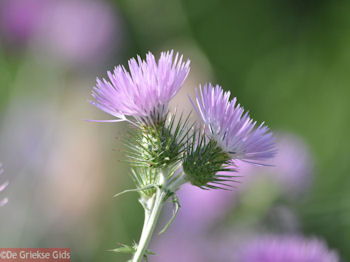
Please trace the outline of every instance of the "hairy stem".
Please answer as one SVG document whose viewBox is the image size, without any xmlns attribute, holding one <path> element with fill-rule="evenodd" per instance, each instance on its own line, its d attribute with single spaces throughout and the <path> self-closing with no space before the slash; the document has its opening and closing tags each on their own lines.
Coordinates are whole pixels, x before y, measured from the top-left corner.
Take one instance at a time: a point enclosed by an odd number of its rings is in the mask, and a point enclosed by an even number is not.
<svg viewBox="0 0 350 262">
<path fill-rule="evenodd" d="M 145 212 L 145 221 L 143 229 L 141 235 L 140 240 L 138 244 L 137 249 L 132 260 L 132 262 L 142 262 L 143 259 L 145 255 L 145 253 L 151 240 L 160 214 L 167 196 L 166 192 L 158 188 L 156 192 L 153 205 L 149 213 Z"/>
</svg>

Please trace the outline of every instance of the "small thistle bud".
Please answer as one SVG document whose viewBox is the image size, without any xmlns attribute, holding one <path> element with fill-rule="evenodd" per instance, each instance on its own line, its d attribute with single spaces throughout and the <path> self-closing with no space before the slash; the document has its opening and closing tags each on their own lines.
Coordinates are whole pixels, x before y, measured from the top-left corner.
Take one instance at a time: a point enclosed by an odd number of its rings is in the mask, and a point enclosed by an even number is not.
<svg viewBox="0 0 350 262">
<path fill-rule="evenodd" d="M 132 164 L 138 166 L 154 168 L 164 168 L 172 166 L 181 160 L 181 155 L 182 155 L 188 131 L 188 118 L 183 121 L 181 117 L 175 124 L 174 116 L 169 116 L 167 121 L 162 121 L 157 124 L 149 125 L 142 125 L 129 145 L 131 151 L 129 155 L 132 160 Z"/>
<path fill-rule="evenodd" d="M 141 130 L 138 134 L 136 143 L 138 144 L 137 149 L 140 155 L 140 161 L 146 165 L 153 168 L 163 168 L 175 162 L 178 158 L 179 153 L 180 149 L 176 141 L 173 137 L 169 129 L 163 125 L 158 125 L 156 126 L 143 126 Z"/>
<path fill-rule="evenodd" d="M 194 135 L 193 139 L 198 141 L 193 141 L 186 154 L 183 161 L 183 170 L 191 184 L 199 187 L 204 189 L 209 188 L 215 189 L 222 188 L 222 186 L 229 186 L 224 183 L 228 181 L 234 176 L 229 176 L 220 174 L 220 172 L 229 171 L 234 171 L 230 166 L 230 156 L 219 147 L 216 141 L 210 140 L 207 142 L 205 138 Z"/>
</svg>

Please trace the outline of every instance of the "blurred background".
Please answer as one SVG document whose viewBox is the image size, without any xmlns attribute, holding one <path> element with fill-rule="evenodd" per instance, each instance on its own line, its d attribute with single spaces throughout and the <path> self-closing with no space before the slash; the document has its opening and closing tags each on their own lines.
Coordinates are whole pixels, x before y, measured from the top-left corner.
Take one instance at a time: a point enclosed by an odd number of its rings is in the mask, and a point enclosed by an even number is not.
<svg viewBox="0 0 350 262">
<path fill-rule="evenodd" d="M 9 181 L 9 185 L 0 192 L 0 200 L 6 197 L 10 200 L 0 211 L 0 247 L 68 247 L 72 249 L 73 261 L 125 261 L 127 257 L 105 251 L 114 248 L 120 243 L 130 244 L 138 240 L 143 220 L 143 210 L 137 201 L 138 195 L 130 193 L 116 199 L 111 197 L 116 193 L 133 186 L 123 151 L 122 141 L 128 128 L 127 124 L 103 124 L 86 122 L 85 119 L 105 119 L 109 117 L 87 103 L 96 77 L 102 77 L 117 64 L 125 64 L 130 57 L 151 51 L 157 55 L 160 51 L 174 49 L 192 60 L 192 69 L 183 89 L 173 102 L 174 107 L 191 110 L 186 93 L 193 94 L 194 88 L 209 81 L 221 85 L 232 93 L 257 121 L 265 121 L 277 135 L 279 154 L 273 161 L 274 168 L 251 167 L 241 164 L 240 168 L 243 178 L 232 192 L 204 191 L 186 185 L 179 195 L 182 206 L 178 219 L 168 232 L 153 239 L 152 248 L 159 256 L 150 257 L 150 261 L 234 261 L 234 252 L 242 241 L 263 234 L 288 234 L 319 238 L 331 249 L 336 251 L 343 261 L 350 261 L 350 166 L 349 161 L 350 133 L 350 2 L 345 0 L 236 0 L 105 0 L 0 0 L 0 161 L 5 172 L 0 176 L 0 182 Z M 170 207 L 164 212 L 163 223 L 170 217 Z"/>
</svg>

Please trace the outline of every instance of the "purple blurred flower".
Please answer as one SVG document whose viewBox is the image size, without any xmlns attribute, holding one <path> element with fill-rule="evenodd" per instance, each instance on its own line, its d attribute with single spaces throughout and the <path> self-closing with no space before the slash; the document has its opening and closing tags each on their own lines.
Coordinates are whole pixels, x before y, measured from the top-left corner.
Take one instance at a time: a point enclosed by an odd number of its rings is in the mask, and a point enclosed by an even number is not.
<svg viewBox="0 0 350 262">
<path fill-rule="evenodd" d="M 0 193 L 8 186 L 9 182 L 7 181 L 1 184 L 0 185 Z M 8 202 L 8 198 L 2 198 L 4 199 L 0 199 L 0 207 L 6 205 Z M 0 164 L 0 174 L 1 176 L 4 171 L 2 167 L 2 164 Z"/>
<path fill-rule="evenodd" d="M 94 64 L 106 58 L 105 56 L 111 52 L 112 48 L 119 49 L 121 35 L 120 22 L 110 6 L 104 1 L 80 0 L 61 0 L 51 2 L 51 9 L 46 14 L 40 37 L 40 43 L 44 44 L 46 49 L 57 59 L 62 59 L 73 64 L 91 64 L 92 60 Z"/>
<path fill-rule="evenodd" d="M 132 116 L 139 121 L 149 123 L 153 121 L 163 120 L 168 110 L 168 104 L 171 98 L 174 97 L 181 87 L 189 72 L 190 68 L 190 61 L 183 62 L 183 57 L 176 53 L 175 58 L 173 50 L 169 52 L 162 52 L 158 62 L 156 60 L 153 54 L 149 52 L 146 56 L 146 60 L 142 60 L 138 55 L 137 60 L 133 58 L 128 61 L 130 73 L 122 66 L 117 66 L 113 72 L 108 72 L 109 81 L 97 79 L 97 85 L 93 88 L 92 96 L 96 99 L 90 103 L 117 118 L 109 122 L 128 121 L 126 116 Z"/>
<path fill-rule="evenodd" d="M 48 0 L 4 0 L 0 5 L 0 25 L 2 33 L 7 41 L 22 44 L 31 43 L 31 50 L 37 52 L 42 53 L 49 59 L 54 59 L 68 64 L 90 66 L 93 59 L 95 64 L 106 59 L 113 49 L 118 49 L 120 45 L 122 36 L 121 31 L 121 23 L 111 7 L 105 1 L 83 0 L 62 0 L 58 1 Z"/>
<path fill-rule="evenodd" d="M 230 92 L 224 92 L 222 88 L 218 85 L 213 87 L 210 83 L 196 90 L 196 101 L 192 102 L 195 109 L 202 119 L 205 125 L 208 135 L 218 143 L 223 150 L 231 154 L 233 159 L 240 159 L 249 162 L 255 163 L 272 157 L 275 152 L 273 138 L 272 134 L 269 130 L 263 123 L 256 127 L 256 122 L 252 120 L 242 107 L 238 104 L 236 97 L 230 102 Z"/>
<path fill-rule="evenodd" d="M 21 43 L 26 42 L 30 39 L 35 35 L 36 35 L 41 24 L 46 5 L 50 1 L 38 0 L 4 0 L 0 5 L 0 22 L 2 31 L 4 35 L 10 42 Z"/>
<path fill-rule="evenodd" d="M 290 197 L 300 196 L 303 193 L 310 187 L 312 181 L 313 161 L 311 154 L 308 147 L 300 138 L 295 135 L 289 134 L 276 135 L 276 146 L 278 153 L 271 162 L 272 167 L 266 167 L 262 168 L 257 166 L 252 166 L 240 161 L 237 162 L 240 172 L 244 178 L 248 178 L 240 189 L 245 190 L 245 185 L 249 186 L 249 181 L 258 179 L 264 177 L 264 179 L 268 179 L 277 185 L 281 192 Z"/>
<path fill-rule="evenodd" d="M 312 180 L 313 161 L 311 155 L 311 154 L 308 148 L 302 140 L 296 136 L 292 135 L 282 135 L 278 140 L 278 153 L 272 163 L 276 169 L 270 168 L 271 172 L 274 172 L 277 176 L 278 181 L 283 188 L 285 192 L 294 195 L 299 195 L 304 192 L 308 188 L 310 187 Z"/>
<path fill-rule="evenodd" d="M 298 236 L 263 236 L 244 243 L 238 253 L 236 261 L 239 262 L 335 262 L 339 261 L 337 254 L 333 251 L 329 250 L 323 242 L 317 239 L 308 239 Z"/>
<path fill-rule="evenodd" d="M 182 204 L 181 208 L 175 222 L 176 225 L 183 224 L 178 227 L 185 227 L 192 231 L 204 231 L 224 217 L 234 205 L 234 191 L 218 190 L 202 190 L 187 183 L 186 185 L 182 186 L 178 193 Z"/>
<path fill-rule="evenodd" d="M 165 261 L 170 262 L 208 262 L 213 261 L 207 257 L 208 252 L 207 251 L 211 249 L 209 240 L 208 243 L 203 239 L 189 235 L 187 233 L 185 230 L 181 231 L 173 232 L 172 231 L 171 236 L 166 236 L 158 239 L 150 249 L 156 253 L 156 255 L 151 257 L 151 261 L 157 262 L 161 262 Z"/>
</svg>

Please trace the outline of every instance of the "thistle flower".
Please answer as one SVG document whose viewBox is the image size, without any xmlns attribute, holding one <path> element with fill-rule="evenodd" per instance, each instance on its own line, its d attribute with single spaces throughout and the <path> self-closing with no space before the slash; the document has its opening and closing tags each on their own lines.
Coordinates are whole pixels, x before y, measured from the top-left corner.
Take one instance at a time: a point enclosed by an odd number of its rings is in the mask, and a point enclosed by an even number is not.
<svg viewBox="0 0 350 262">
<path fill-rule="evenodd" d="M 1 184 L 0 185 L 0 193 L 8 186 L 9 182 L 7 181 Z M 7 204 L 8 202 L 8 198 L 2 198 L 4 199 L 0 199 L 0 207 L 1 207 Z M 0 162 L 0 174 L 1 176 L 4 171 L 2 167 L 2 165 Z"/>
<path fill-rule="evenodd" d="M 133 262 L 140 262 L 150 254 L 147 248 L 149 244 L 162 209 L 166 201 L 171 200 L 173 204 L 173 214 L 169 221 L 160 232 L 165 232 L 174 220 L 180 207 L 179 200 L 176 194 L 180 187 L 188 182 L 202 189 L 224 189 L 228 182 L 233 180 L 236 165 L 234 160 L 239 159 L 256 161 L 268 158 L 273 155 L 273 147 L 272 136 L 264 125 L 257 127 L 239 105 L 235 105 L 236 101 L 229 102 L 229 93 L 224 93 L 220 87 L 205 86 L 204 91 L 200 90 L 201 97 L 197 94 L 197 109 L 209 130 L 208 134 L 193 128 L 188 122 L 189 118 L 176 120 L 168 111 L 168 103 L 176 94 L 185 80 L 189 72 L 189 60 L 183 63 L 183 58 L 178 53 L 170 52 L 162 52 L 158 62 L 151 53 L 147 53 L 145 61 L 139 57 L 129 60 L 129 72 L 122 66 L 117 66 L 113 72 L 108 72 L 108 79 L 97 79 L 97 84 L 93 89 L 92 96 L 96 99 L 90 103 L 116 118 L 111 120 L 103 120 L 99 122 L 114 122 L 127 121 L 138 127 L 134 133 L 136 133 L 127 143 L 130 161 L 133 166 L 132 173 L 137 188 L 126 190 L 115 196 L 128 192 L 140 192 L 139 200 L 145 210 L 145 220 L 140 239 L 138 245 L 128 246 L 124 245 L 112 251 L 117 252 L 129 252 L 133 254 Z"/>
<path fill-rule="evenodd" d="M 274 144 L 272 135 L 267 127 L 262 124 L 256 128 L 256 122 L 254 122 L 237 102 L 236 98 L 230 101 L 230 92 L 224 92 L 220 86 L 213 87 L 210 83 L 196 91 L 196 98 L 195 102 L 191 101 L 196 111 L 200 116 L 204 122 L 206 137 L 199 134 L 197 143 L 193 142 L 183 162 L 183 169 L 191 183 L 202 188 L 223 188 L 220 186 L 228 186 L 224 183 L 230 181 L 237 176 L 232 176 L 231 172 L 236 170 L 235 160 L 241 160 L 252 163 L 258 163 L 274 155 Z"/>
<path fill-rule="evenodd" d="M 265 237 L 260 237 L 244 244 L 237 256 L 237 262 L 262 262 L 260 261 L 269 262 L 338 262 L 339 260 L 337 255 L 335 252 L 328 249 L 325 243 L 317 239 L 308 239 L 298 236 L 263 236 Z"/>
<path fill-rule="evenodd" d="M 272 134 L 267 127 L 263 123 L 258 126 L 256 122 L 251 119 L 248 114 L 237 102 L 236 97 L 230 102 L 230 92 L 224 92 L 222 88 L 218 85 L 214 87 L 209 83 L 202 88 L 201 86 L 196 92 L 196 100 L 192 103 L 196 111 L 203 121 L 206 128 L 207 135 L 218 143 L 222 150 L 230 154 L 230 159 L 240 159 L 249 162 L 258 163 L 256 162 L 270 158 L 274 155 L 274 144 Z"/>
<path fill-rule="evenodd" d="M 142 60 L 138 55 L 137 59 L 133 58 L 129 60 L 129 72 L 122 66 L 117 66 L 113 72 L 108 72 L 109 81 L 105 79 L 97 79 L 97 85 L 93 88 L 92 96 L 96 99 L 90 103 L 117 118 L 114 120 L 104 121 L 109 122 L 129 121 L 126 116 L 132 116 L 139 122 L 148 125 L 164 121 L 168 110 L 168 104 L 171 98 L 173 98 L 180 89 L 188 74 L 190 69 L 190 61 L 183 62 L 183 57 L 176 53 L 174 57 L 174 51 L 162 52 L 158 62 L 150 51 L 146 56 L 146 60 Z"/>
</svg>

